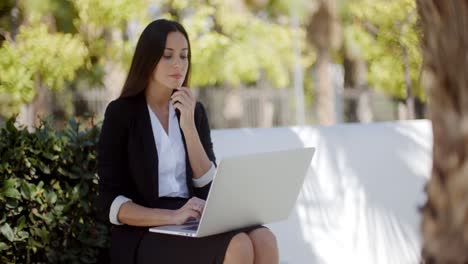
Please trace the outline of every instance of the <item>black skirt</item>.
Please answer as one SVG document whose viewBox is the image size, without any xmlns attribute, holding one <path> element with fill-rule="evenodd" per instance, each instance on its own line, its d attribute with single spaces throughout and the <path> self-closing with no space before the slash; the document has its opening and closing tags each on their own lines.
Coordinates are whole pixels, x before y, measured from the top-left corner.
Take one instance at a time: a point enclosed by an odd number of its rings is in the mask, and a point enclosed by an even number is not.
<svg viewBox="0 0 468 264">
<path fill-rule="evenodd" d="M 200 238 L 196 238 L 156 233 L 150 232 L 145 232 L 138 246 L 136 259 L 138 264 L 172 263 L 177 264 L 191 263 L 210 264 L 222 264 L 224 260 L 225 254 L 231 239 L 236 235 L 243 232 L 248 233 L 259 228 L 266 228 L 263 226 L 254 226 L 233 231 Z M 189 200 L 181 198 L 164 198 L 160 207 L 164 209 L 177 209 L 183 206 Z"/>
</svg>

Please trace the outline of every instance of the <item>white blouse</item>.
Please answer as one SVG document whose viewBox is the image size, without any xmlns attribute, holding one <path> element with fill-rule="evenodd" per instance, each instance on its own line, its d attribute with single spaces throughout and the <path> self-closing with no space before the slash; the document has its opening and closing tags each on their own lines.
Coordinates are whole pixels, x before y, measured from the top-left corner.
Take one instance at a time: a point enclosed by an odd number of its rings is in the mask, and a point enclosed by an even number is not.
<svg viewBox="0 0 468 264">
<path fill-rule="evenodd" d="M 159 197 L 180 197 L 189 198 L 189 193 L 186 182 L 186 164 L 185 149 L 180 131 L 179 124 L 173 105 L 169 103 L 169 113 L 168 134 L 167 134 L 158 118 L 152 110 L 149 105 L 147 105 L 150 117 L 153 134 L 157 149 L 158 157 L 158 175 Z M 111 205 L 109 217 L 111 224 L 121 225 L 117 218 L 118 212 L 122 204 L 132 200 L 122 195 L 116 197 Z M 192 179 L 194 186 L 199 188 L 208 184 L 213 178 L 216 170 L 213 163 L 209 170 L 201 177 L 197 179 Z"/>
<path fill-rule="evenodd" d="M 186 180 L 186 164 L 185 151 L 179 127 L 179 125 L 175 111 L 171 103 L 169 103 L 169 111 L 168 134 L 167 134 L 158 118 L 148 105 L 154 138 L 157 148 L 159 164 L 159 196 L 164 197 L 183 197 L 185 198 L 189 196 Z"/>
</svg>

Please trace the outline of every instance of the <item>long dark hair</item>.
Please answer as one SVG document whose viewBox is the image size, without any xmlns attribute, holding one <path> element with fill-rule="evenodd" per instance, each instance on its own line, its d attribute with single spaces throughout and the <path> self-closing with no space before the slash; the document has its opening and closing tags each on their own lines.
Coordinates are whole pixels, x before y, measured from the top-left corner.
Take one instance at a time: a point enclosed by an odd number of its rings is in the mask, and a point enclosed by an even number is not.
<svg viewBox="0 0 468 264">
<path fill-rule="evenodd" d="M 167 35 L 171 32 L 181 32 L 185 37 L 188 44 L 188 67 L 187 72 L 182 86 L 188 86 L 190 76 L 191 62 L 191 51 L 190 44 L 187 32 L 181 24 L 177 22 L 164 19 L 159 19 L 150 23 L 144 30 L 139 38 L 132 61 L 129 72 L 121 93 L 120 97 L 128 97 L 136 95 L 145 90 L 149 83 L 150 78 L 156 66 L 163 55 L 166 43 Z"/>
</svg>

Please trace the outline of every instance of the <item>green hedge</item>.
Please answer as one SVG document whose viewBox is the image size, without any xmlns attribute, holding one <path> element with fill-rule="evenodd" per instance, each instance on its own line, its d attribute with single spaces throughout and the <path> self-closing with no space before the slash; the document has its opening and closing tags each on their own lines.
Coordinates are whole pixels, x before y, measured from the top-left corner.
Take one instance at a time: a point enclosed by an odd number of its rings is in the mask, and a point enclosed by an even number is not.
<svg viewBox="0 0 468 264">
<path fill-rule="evenodd" d="M 15 127 L 14 118 L 10 118 L 0 130 L 0 263 L 108 263 L 107 254 L 109 242 L 109 224 L 98 221 L 96 217 L 97 179 L 96 148 L 100 127 L 95 125 L 83 130 L 76 121 L 71 120 L 65 129 L 58 131 L 54 130 L 49 123 L 45 121 L 31 133 L 25 127 Z"/>
</svg>

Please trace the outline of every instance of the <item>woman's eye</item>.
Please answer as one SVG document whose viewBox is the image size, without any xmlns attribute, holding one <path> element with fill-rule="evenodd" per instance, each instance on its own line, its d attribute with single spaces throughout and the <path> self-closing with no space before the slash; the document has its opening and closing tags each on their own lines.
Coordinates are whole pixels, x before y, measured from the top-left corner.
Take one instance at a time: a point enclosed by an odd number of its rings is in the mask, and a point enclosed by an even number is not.
<svg viewBox="0 0 468 264">
<path fill-rule="evenodd" d="M 170 55 L 164 55 L 163 58 L 169 59 L 173 56 Z"/>
<path fill-rule="evenodd" d="M 185 60 L 186 58 L 187 60 L 187 56 L 181 56 L 180 58 Z"/>
</svg>

